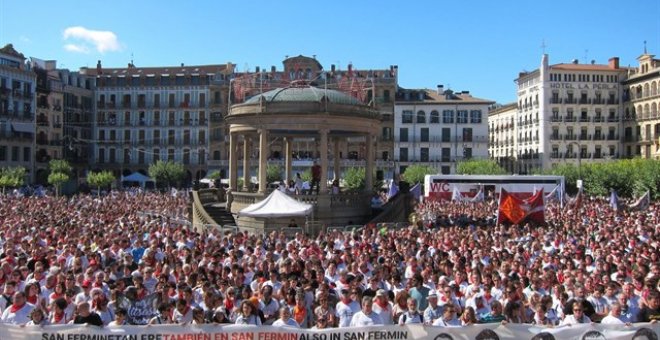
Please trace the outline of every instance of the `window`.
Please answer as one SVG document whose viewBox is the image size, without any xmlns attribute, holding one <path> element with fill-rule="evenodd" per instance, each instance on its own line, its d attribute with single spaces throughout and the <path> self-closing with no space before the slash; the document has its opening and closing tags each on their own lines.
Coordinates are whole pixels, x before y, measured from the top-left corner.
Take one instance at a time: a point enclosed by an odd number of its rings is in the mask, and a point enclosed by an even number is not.
<svg viewBox="0 0 660 340">
<path fill-rule="evenodd" d="M 454 111 L 452 110 L 444 110 L 443 113 L 443 123 L 447 124 L 449 123 L 453 123 L 454 121 Z"/>
<path fill-rule="evenodd" d="M 7 147 L 5 146 L 0 146 L 0 161 L 6 161 L 7 155 Z"/>
<path fill-rule="evenodd" d="M 481 110 L 472 110 L 470 113 L 470 123 L 474 123 L 479 124 L 482 122 L 482 114 Z"/>
<path fill-rule="evenodd" d="M 384 90 L 383 93 L 383 98 L 384 102 L 389 102 L 390 100 L 390 91 L 388 90 Z"/>
<path fill-rule="evenodd" d="M 98 151 L 98 163 L 104 163 L 105 161 L 105 149 L 101 148 Z"/>
<path fill-rule="evenodd" d="M 439 123 L 439 115 L 438 111 L 435 111 L 435 110 L 430 113 L 430 123 Z"/>
<path fill-rule="evenodd" d="M 420 149 L 420 161 L 423 162 L 429 162 L 429 148 L 425 147 L 424 147 Z"/>
<path fill-rule="evenodd" d="M 468 111 L 466 110 L 458 110 L 457 113 L 457 123 L 460 124 L 466 124 L 468 121 Z"/>
<path fill-rule="evenodd" d="M 463 142 L 472 142 L 473 140 L 472 128 L 463 128 L 463 132 L 462 136 L 463 138 Z"/>
<path fill-rule="evenodd" d="M 400 148 L 400 150 L 399 161 L 403 162 L 407 162 L 408 160 L 408 148 Z"/>
<path fill-rule="evenodd" d="M 112 149 L 109 149 L 109 163 L 116 163 L 116 153 L 114 148 L 110 148 Z"/>
<path fill-rule="evenodd" d="M 23 150 L 23 161 L 26 162 L 30 162 L 31 160 L 31 148 L 29 147 L 24 147 Z"/>
<path fill-rule="evenodd" d="M 381 137 L 383 141 L 387 141 L 391 140 L 391 128 L 387 127 L 383 127 L 382 130 L 382 135 Z"/>
<path fill-rule="evenodd" d="M 451 149 L 449 148 L 442 148 L 441 153 L 441 161 L 444 162 L 450 162 L 451 160 Z"/>
<path fill-rule="evenodd" d="M 400 132 L 399 134 L 400 136 L 399 141 L 402 142 L 408 142 L 408 129 L 406 128 L 400 128 Z"/>
<path fill-rule="evenodd" d="M 153 149 L 153 162 L 155 163 L 159 161 L 160 159 L 160 149 Z"/>
<path fill-rule="evenodd" d="M 423 124 L 426 123 L 426 116 L 425 112 L 420 110 L 419 112 L 418 110 L 416 122 L 419 124 Z"/>
<path fill-rule="evenodd" d="M 402 123 L 405 124 L 409 124 L 413 122 L 412 115 L 413 117 L 413 115 L 412 111 L 408 110 L 404 110 L 402 114 Z"/>
<path fill-rule="evenodd" d="M 12 153 L 11 157 L 13 162 L 18 162 L 19 160 L 19 147 L 15 146 L 13 146 L 12 149 Z"/>
<path fill-rule="evenodd" d="M 450 167 L 448 166 L 442 166 L 441 169 L 441 173 L 444 174 L 450 174 Z"/>
<path fill-rule="evenodd" d="M 466 159 L 471 159 L 472 157 L 472 148 L 468 147 L 467 147 L 463 149 L 463 157 Z"/>
<path fill-rule="evenodd" d="M 429 142 L 429 128 L 421 128 L 420 130 L 420 134 L 421 142 Z"/>
<path fill-rule="evenodd" d="M 444 142 L 450 142 L 451 140 L 451 129 L 449 128 L 443 128 L 442 131 L 441 141 Z"/>
</svg>

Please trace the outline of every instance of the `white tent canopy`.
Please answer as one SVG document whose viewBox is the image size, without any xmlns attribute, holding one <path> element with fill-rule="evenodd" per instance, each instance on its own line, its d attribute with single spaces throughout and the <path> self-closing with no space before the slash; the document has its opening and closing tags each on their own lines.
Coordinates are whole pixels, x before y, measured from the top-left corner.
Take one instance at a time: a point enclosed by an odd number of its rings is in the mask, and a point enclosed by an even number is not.
<svg viewBox="0 0 660 340">
<path fill-rule="evenodd" d="M 313 206 L 312 205 L 300 202 L 290 197 L 284 193 L 278 190 L 274 190 L 268 197 L 261 201 L 253 204 L 243 209 L 239 212 L 239 216 L 268 218 L 294 216 L 306 216 L 312 213 Z"/>
<path fill-rule="evenodd" d="M 138 172 L 135 172 L 128 176 L 122 176 L 121 180 L 122 184 L 124 182 L 138 182 L 141 187 L 145 187 L 146 182 L 150 182 L 154 183 L 155 181 L 149 177 L 142 174 Z"/>
</svg>

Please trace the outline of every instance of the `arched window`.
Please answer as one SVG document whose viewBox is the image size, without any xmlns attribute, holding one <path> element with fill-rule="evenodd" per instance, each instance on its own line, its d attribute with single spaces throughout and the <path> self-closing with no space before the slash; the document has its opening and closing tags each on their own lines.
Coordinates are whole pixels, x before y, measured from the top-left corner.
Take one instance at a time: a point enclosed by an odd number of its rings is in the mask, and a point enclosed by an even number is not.
<svg viewBox="0 0 660 340">
<path fill-rule="evenodd" d="M 645 84 L 644 86 L 643 95 L 645 97 L 649 96 L 650 88 L 649 89 L 649 84 Z"/>
<path fill-rule="evenodd" d="M 651 84 L 651 95 L 654 96 L 658 94 L 657 91 L 657 84 L 654 80 Z"/>
<path fill-rule="evenodd" d="M 439 123 L 440 121 L 439 116 L 439 112 L 435 110 L 433 110 L 430 114 L 430 123 Z"/>
<path fill-rule="evenodd" d="M 426 123 L 426 115 L 424 111 L 421 110 L 417 112 L 417 117 L 416 122 L 419 123 L 423 124 Z"/>
<path fill-rule="evenodd" d="M 653 118 L 657 118 L 658 111 L 657 110 L 657 105 L 654 101 L 654 103 L 652 103 L 651 108 L 651 114 Z"/>
</svg>

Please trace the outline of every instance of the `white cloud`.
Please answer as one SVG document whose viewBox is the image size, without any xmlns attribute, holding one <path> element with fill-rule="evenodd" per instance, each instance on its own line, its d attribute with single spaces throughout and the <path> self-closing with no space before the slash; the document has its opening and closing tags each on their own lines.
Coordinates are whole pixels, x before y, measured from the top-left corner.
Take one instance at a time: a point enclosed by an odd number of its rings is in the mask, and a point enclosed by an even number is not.
<svg viewBox="0 0 660 340">
<path fill-rule="evenodd" d="M 89 53 L 89 49 L 85 46 L 81 45 L 70 44 L 66 44 L 65 46 L 64 44 L 64 49 L 70 52 L 82 53 L 87 54 Z"/>
<path fill-rule="evenodd" d="M 65 45 L 65 50 L 80 53 L 89 53 L 89 45 L 91 45 L 100 53 L 119 51 L 123 48 L 122 47 L 117 38 L 116 34 L 110 31 L 101 31 L 93 30 L 80 26 L 73 26 L 65 29 L 63 33 L 63 38 L 66 40 L 77 40 L 78 44 L 69 44 Z"/>
<path fill-rule="evenodd" d="M 19 38 L 20 41 L 26 43 L 30 43 L 32 42 L 31 39 L 24 35 L 20 35 Z"/>
</svg>

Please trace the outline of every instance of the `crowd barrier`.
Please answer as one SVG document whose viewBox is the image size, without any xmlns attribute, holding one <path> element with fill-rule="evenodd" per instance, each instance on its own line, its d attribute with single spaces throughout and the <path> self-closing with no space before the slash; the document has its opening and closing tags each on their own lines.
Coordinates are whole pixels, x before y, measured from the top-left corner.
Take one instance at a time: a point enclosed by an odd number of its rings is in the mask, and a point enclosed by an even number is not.
<svg viewBox="0 0 660 340">
<path fill-rule="evenodd" d="M 293 340 L 392 340 L 425 339 L 434 340 L 465 339 L 529 339 L 538 340 L 561 339 L 589 339 L 628 340 L 657 339 L 660 335 L 660 325 L 656 324 L 641 323 L 630 326 L 587 324 L 549 328 L 531 325 L 511 324 L 506 325 L 494 324 L 447 328 L 416 325 L 394 326 L 375 326 L 316 330 L 266 326 L 226 325 L 163 325 L 141 326 L 101 327 L 80 325 L 36 326 L 28 326 L 0 325 L 0 339 L 85 340 L 118 340 L 122 339 L 139 340 Z"/>
</svg>

